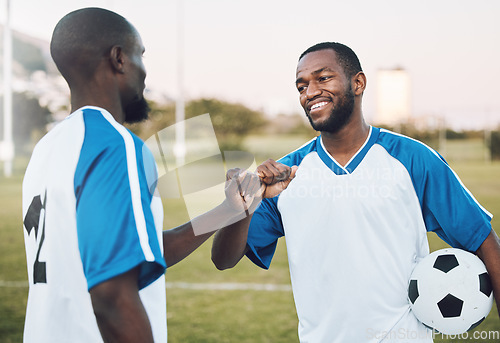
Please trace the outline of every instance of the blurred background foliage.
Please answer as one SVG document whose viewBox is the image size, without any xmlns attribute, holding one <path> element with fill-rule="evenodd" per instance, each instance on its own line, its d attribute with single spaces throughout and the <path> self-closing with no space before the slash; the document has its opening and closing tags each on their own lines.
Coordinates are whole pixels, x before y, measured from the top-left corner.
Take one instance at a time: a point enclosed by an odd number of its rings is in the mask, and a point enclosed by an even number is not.
<svg viewBox="0 0 500 343">
<path fill-rule="evenodd" d="M 222 100 L 211 98 L 201 98 L 187 102 L 185 108 L 185 118 L 188 119 L 200 115 L 209 113 L 219 145 L 221 150 L 241 150 L 243 147 L 241 142 L 243 138 L 249 134 L 253 133 L 265 126 L 267 121 L 262 111 L 253 110 L 241 104 L 228 102 Z M 129 125 L 129 127 L 132 131 L 145 140 L 155 133 L 171 125 L 175 124 L 175 104 L 158 105 L 160 104 L 151 101 L 149 102 L 151 109 L 150 120 L 140 123 Z"/>
<path fill-rule="evenodd" d="M 47 125 L 53 120 L 50 112 L 48 108 L 41 105 L 36 97 L 28 92 L 21 92 L 23 93 L 14 92 L 12 101 L 13 105 L 13 138 L 17 153 L 27 154 L 31 154 L 33 144 L 37 142 L 47 131 Z M 3 95 L 0 98 L 0 118 L 3 118 Z M 0 130 L 3 130 L 3 120 L 0 123 Z"/>
<path fill-rule="evenodd" d="M 317 134 L 310 126 L 303 114 L 281 114 L 271 117 L 265 115 L 263 111 L 251 109 L 242 104 L 211 98 L 201 98 L 188 101 L 185 106 L 185 113 L 186 119 L 209 113 L 219 145 L 221 151 L 249 149 L 244 142 L 248 137 L 261 135 L 313 137 Z M 13 93 L 13 108 L 14 118 L 13 125 L 16 154 L 30 155 L 33 147 L 40 138 L 57 122 L 50 111 L 46 106 L 42 106 L 36 96 L 29 92 Z M 432 128 L 422 128 L 410 123 L 403 123 L 396 126 L 389 126 L 385 125 L 381 127 L 400 133 L 421 141 L 445 155 L 442 145 L 444 141 L 481 141 L 487 150 L 488 158 L 492 160 L 500 160 L 500 128 L 492 128 L 488 130 L 471 130 L 455 131 L 449 128 L 444 129 Z M 165 128 L 175 124 L 175 102 L 160 104 L 154 101 L 148 101 L 151 108 L 150 118 L 143 122 L 125 126 L 144 140 Z M 0 118 L 3 114 L 3 97 L 0 95 Z M 0 122 L 0 131 L 4 123 Z M 70 109 L 65 109 L 68 114 Z"/>
</svg>

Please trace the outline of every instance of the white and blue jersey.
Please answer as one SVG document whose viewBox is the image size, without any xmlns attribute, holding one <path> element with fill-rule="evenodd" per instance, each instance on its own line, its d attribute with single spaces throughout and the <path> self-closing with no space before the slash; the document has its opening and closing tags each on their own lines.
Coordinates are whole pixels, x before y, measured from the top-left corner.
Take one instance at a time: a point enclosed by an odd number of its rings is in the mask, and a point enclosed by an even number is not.
<svg viewBox="0 0 500 343">
<path fill-rule="evenodd" d="M 433 231 L 452 246 L 475 252 L 491 231 L 491 214 L 482 208 L 443 159 L 433 150 L 418 141 L 381 129 L 371 127 L 369 135 L 364 144 L 345 166 L 340 165 L 326 150 L 319 136 L 278 161 L 289 166 L 298 165 L 296 176 L 285 190 L 277 197 L 264 200 L 253 216 L 248 235 L 248 257 L 262 268 L 269 268 L 279 236 L 285 236 L 293 291 L 299 322 L 299 337 L 302 342 L 377 342 L 381 341 L 418 342 L 432 342 L 432 334 L 418 322 L 410 310 L 407 298 L 408 281 L 415 264 L 429 253 L 427 231 Z"/>
<path fill-rule="evenodd" d="M 160 197 L 153 195 L 156 166 L 153 157 L 140 139 L 121 125 L 104 109 L 87 106 L 76 111 L 50 131 L 35 147 L 23 181 L 23 214 L 29 285 L 29 291 L 24 336 L 24 342 L 102 342 L 88 290 L 101 283 L 136 267 L 140 268 L 138 284 L 140 289 L 140 296 L 148 314 L 156 341 L 165 342 L 167 338 L 166 319 L 166 302 L 162 232 L 163 210 Z"/>
</svg>

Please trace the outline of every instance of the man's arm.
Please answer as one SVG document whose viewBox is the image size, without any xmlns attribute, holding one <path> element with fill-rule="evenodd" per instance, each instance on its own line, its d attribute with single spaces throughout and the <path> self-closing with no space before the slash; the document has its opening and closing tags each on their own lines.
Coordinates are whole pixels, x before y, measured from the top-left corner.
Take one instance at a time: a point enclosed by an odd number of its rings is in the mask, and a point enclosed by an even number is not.
<svg viewBox="0 0 500 343">
<path fill-rule="evenodd" d="M 251 208 L 249 216 L 222 229 L 217 232 L 214 238 L 212 248 L 212 260 L 217 269 L 222 270 L 234 267 L 248 251 L 247 242 L 248 231 L 252 216 L 255 208 Z M 265 186 L 262 196 L 264 198 L 271 198 L 280 194 L 289 184 L 294 177 L 297 170 L 297 166 L 289 167 L 269 159 L 259 166 L 256 171 Z M 256 206 L 252 203 L 252 207 Z"/>
<path fill-rule="evenodd" d="M 173 229 L 167 230 L 163 232 L 164 257 L 168 268 L 179 262 L 189 255 L 201 245 L 219 229 L 225 226 L 231 219 L 245 216 L 244 210 L 239 211 L 234 209 L 225 202 L 210 211 L 195 218 L 191 221 L 181 225 Z M 193 226 L 197 227 L 197 232 L 206 232 L 201 234 L 196 234 Z"/>
<path fill-rule="evenodd" d="M 212 244 L 212 261 L 218 270 L 223 270 L 233 268 L 238 263 L 248 250 L 246 243 L 247 241 L 248 231 L 251 219 L 251 215 L 242 220 L 217 231 Z"/>
<path fill-rule="evenodd" d="M 259 177 L 255 174 L 237 169 L 233 169 L 228 171 L 225 189 L 226 198 L 220 205 L 188 222 L 177 227 L 163 232 L 164 256 L 167 266 L 169 267 L 184 259 L 195 250 L 218 230 L 238 221 L 243 220 L 251 213 L 249 212 L 258 205 L 262 191 L 262 185 Z"/>
<path fill-rule="evenodd" d="M 138 288 L 138 267 L 97 285 L 90 290 L 92 304 L 102 338 L 107 343 L 118 343 L 153 342 L 153 337 L 149 319 L 142 303 L 139 297 Z"/>
<path fill-rule="evenodd" d="M 500 240 L 495 231 L 491 230 L 490 234 L 488 236 L 476 252 L 485 265 L 491 280 L 493 288 L 493 292 L 499 314 L 500 316 Z"/>
</svg>

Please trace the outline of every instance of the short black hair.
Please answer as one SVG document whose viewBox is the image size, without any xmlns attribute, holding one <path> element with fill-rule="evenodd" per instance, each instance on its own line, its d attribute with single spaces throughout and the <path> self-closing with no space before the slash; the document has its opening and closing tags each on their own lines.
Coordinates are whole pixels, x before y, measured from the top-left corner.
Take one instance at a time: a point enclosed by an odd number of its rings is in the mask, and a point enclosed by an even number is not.
<svg viewBox="0 0 500 343">
<path fill-rule="evenodd" d="M 122 16 L 114 12 L 105 9 L 92 7 L 79 9 L 65 15 L 57 24 L 53 33 L 50 45 L 50 49 L 52 57 L 58 69 L 68 82 L 78 75 L 81 77 L 92 77 L 99 62 L 104 57 L 109 53 L 114 45 L 119 45 L 128 50 L 133 36 L 138 34 L 135 28 Z"/>
<path fill-rule="evenodd" d="M 352 49 L 345 45 L 340 43 L 334 42 L 323 42 L 314 45 L 310 47 L 301 54 L 299 58 L 299 61 L 306 55 L 309 53 L 321 50 L 331 49 L 335 51 L 337 56 L 337 60 L 339 64 L 343 67 L 345 74 L 350 78 L 362 71 L 361 65 L 357 56 Z"/>
</svg>

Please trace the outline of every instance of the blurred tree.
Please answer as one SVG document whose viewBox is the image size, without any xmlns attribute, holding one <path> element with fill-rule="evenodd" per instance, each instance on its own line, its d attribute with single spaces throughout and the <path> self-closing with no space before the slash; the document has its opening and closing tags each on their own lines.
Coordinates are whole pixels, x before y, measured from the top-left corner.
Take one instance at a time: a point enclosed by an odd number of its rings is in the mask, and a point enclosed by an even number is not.
<svg viewBox="0 0 500 343">
<path fill-rule="evenodd" d="M 32 145 L 47 131 L 46 125 L 51 121 L 51 112 L 45 107 L 40 106 L 37 98 L 26 92 L 21 93 L 13 93 L 13 137 L 17 153 L 22 152 L 31 152 Z M 0 100 L 0 112 L 2 119 L 3 117 L 3 96 Z M 3 120 L 0 124 L 1 132 L 3 132 Z"/>
<path fill-rule="evenodd" d="M 290 114 L 280 113 L 268 119 L 268 122 L 265 128 L 259 132 L 261 132 L 270 135 L 278 135 L 282 134 L 289 135 L 295 135 L 304 136 L 304 138 L 313 137 L 320 134 L 314 130 L 303 114 L 296 113 Z"/>
<path fill-rule="evenodd" d="M 458 132 L 451 129 L 446 129 L 446 138 L 452 140 L 457 140 L 466 139 L 467 137 L 467 132 L 463 131 Z"/>
<path fill-rule="evenodd" d="M 175 124 L 175 104 L 160 105 L 153 101 L 148 101 L 151 110 L 149 114 L 149 120 L 133 124 L 126 124 L 124 125 L 137 135 L 144 140 L 146 140 L 155 133 L 171 125 Z"/>
<path fill-rule="evenodd" d="M 30 73 L 31 73 L 37 70 L 41 70 L 46 71 L 46 68 L 42 52 L 38 47 L 34 45 L 24 41 L 14 36 L 13 39 L 13 46 L 12 50 L 13 54 L 13 59 L 18 62 Z"/>
<path fill-rule="evenodd" d="M 267 122 L 262 112 L 252 110 L 241 104 L 227 102 L 216 99 L 209 99 L 203 98 L 190 101 L 186 104 L 185 111 L 186 119 L 208 113 L 210 116 L 219 144 L 220 150 L 241 150 L 243 145 L 243 139 L 248 134 L 263 126 Z M 175 105 L 171 104 L 161 106 L 153 102 L 149 102 L 151 109 L 150 120 L 140 123 L 128 126 L 131 130 L 145 140 L 155 133 L 175 123 Z"/>
<path fill-rule="evenodd" d="M 492 160 L 500 160 L 500 130 L 496 130 L 498 131 L 492 131 L 491 134 L 489 144 L 490 151 Z"/>
<path fill-rule="evenodd" d="M 248 134 L 263 126 L 267 122 L 262 112 L 258 111 L 252 110 L 241 104 L 227 102 L 216 99 L 211 99 L 204 98 L 191 101 L 186 105 L 186 118 L 190 118 L 199 115 L 207 113 L 210 115 L 221 150 L 241 150 L 244 137 Z"/>
<path fill-rule="evenodd" d="M 379 127 L 387 129 L 404 135 L 420 141 L 433 148 L 437 150 L 439 143 L 439 132 L 436 128 L 423 130 L 417 128 L 413 123 L 409 122 L 407 123 L 402 123 L 398 125 L 394 126 L 386 125 L 380 125 Z"/>
<path fill-rule="evenodd" d="M 12 55 L 15 64 L 19 64 L 28 75 L 35 71 L 40 70 L 47 71 L 47 69 L 42 51 L 40 47 L 33 43 L 32 39 L 27 36 L 16 31 L 12 31 Z M 0 60 L 3 59 L 3 44 L 0 44 Z M 0 24 L 0 38 L 3 34 L 3 26 Z"/>
</svg>

